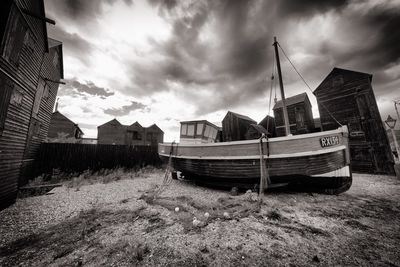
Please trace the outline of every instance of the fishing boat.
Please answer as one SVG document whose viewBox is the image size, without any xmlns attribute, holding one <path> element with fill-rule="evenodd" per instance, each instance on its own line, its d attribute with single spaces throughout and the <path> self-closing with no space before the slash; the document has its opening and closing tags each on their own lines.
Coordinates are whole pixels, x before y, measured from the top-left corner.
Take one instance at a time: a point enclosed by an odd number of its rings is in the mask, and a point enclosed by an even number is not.
<svg viewBox="0 0 400 267">
<path fill-rule="evenodd" d="M 159 155 L 163 161 L 169 162 L 174 171 L 174 175 L 179 172 L 182 177 L 207 184 L 250 188 L 255 186 L 268 187 L 279 184 L 290 184 L 333 194 L 341 193 L 349 189 L 352 183 L 352 175 L 350 166 L 349 137 L 347 126 L 341 126 L 335 130 L 295 135 L 291 135 L 289 126 L 279 59 L 278 44 L 275 37 L 274 43 L 276 62 L 282 99 L 286 136 L 272 138 L 262 135 L 260 139 L 225 142 L 217 142 L 218 127 L 206 121 L 190 121 L 181 123 L 181 143 L 160 143 L 158 149 Z M 266 176 L 267 182 L 260 183 L 262 176 Z"/>
</svg>

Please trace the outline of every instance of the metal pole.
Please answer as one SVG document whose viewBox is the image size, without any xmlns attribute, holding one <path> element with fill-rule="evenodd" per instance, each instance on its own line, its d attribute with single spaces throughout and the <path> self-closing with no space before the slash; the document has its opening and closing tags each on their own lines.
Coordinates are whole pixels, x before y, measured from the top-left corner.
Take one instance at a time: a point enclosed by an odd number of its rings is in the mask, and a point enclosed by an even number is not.
<svg viewBox="0 0 400 267">
<path fill-rule="evenodd" d="M 285 135 L 289 135 L 291 133 L 290 131 L 289 122 L 286 104 L 285 96 L 284 92 L 282 75 L 281 70 L 280 62 L 279 58 L 278 45 L 276 37 L 274 37 L 274 41 L 273 45 L 275 49 L 276 60 L 277 64 L 277 68 L 279 80 L 280 90 L 282 99 L 283 109 L 284 120 L 285 130 Z"/>
</svg>

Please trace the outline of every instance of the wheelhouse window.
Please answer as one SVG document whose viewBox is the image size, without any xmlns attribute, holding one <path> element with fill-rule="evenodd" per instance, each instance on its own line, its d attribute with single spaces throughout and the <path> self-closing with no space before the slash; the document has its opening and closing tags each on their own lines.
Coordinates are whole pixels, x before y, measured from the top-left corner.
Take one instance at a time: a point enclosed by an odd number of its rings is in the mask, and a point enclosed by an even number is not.
<svg viewBox="0 0 400 267">
<path fill-rule="evenodd" d="M 193 124 L 188 124 L 187 127 L 187 135 L 190 136 L 194 136 L 195 125 Z"/>
<path fill-rule="evenodd" d="M 181 135 L 186 135 L 187 133 L 187 124 L 182 124 L 181 127 Z"/>
<path fill-rule="evenodd" d="M 196 131 L 196 135 L 202 135 L 204 126 L 204 123 L 197 123 Z"/>
<path fill-rule="evenodd" d="M 218 127 L 207 121 L 203 120 L 193 121 L 181 122 L 181 126 L 180 135 L 183 141 L 183 142 L 204 143 L 216 142 L 218 133 Z"/>
</svg>

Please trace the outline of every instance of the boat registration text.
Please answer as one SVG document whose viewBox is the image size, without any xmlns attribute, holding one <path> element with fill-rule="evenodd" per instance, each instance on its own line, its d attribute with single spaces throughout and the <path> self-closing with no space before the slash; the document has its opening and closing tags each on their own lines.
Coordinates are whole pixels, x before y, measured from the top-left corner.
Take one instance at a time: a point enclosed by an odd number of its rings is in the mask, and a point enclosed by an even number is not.
<svg viewBox="0 0 400 267">
<path fill-rule="evenodd" d="M 337 136 L 331 136 L 327 137 L 323 137 L 320 139 L 321 145 L 322 147 L 326 147 L 333 146 L 339 144 L 339 137 Z"/>
</svg>

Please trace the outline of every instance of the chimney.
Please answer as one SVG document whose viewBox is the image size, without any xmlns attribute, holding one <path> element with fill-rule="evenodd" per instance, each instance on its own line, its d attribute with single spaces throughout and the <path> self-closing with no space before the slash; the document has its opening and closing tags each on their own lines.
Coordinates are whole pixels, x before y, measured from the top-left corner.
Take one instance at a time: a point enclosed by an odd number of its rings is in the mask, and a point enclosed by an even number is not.
<svg viewBox="0 0 400 267">
<path fill-rule="evenodd" d="M 55 104 L 55 108 L 54 112 L 58 111 L 58 103 L 59 99 L 58 97 Z"/>
</svg>

